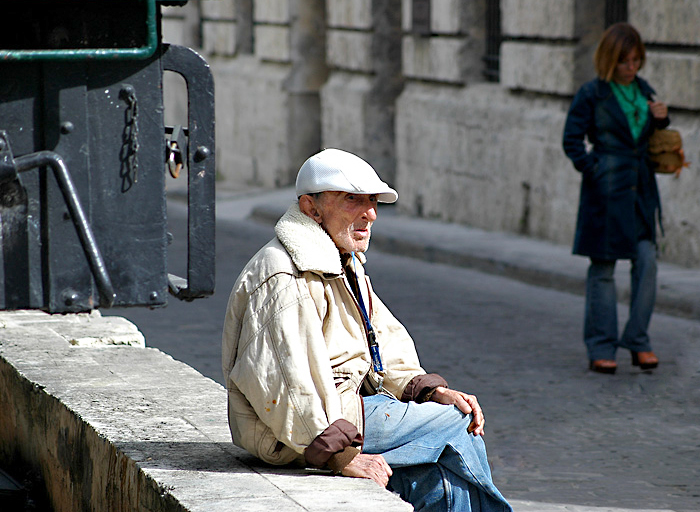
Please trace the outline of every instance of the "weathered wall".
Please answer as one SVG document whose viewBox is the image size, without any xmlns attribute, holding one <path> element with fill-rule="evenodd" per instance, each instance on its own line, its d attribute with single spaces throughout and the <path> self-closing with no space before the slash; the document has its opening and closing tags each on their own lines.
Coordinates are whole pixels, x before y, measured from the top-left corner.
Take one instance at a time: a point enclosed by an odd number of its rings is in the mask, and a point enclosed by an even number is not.
<svg viewBox="0 0 700 512">
<path fill-rule="evenodd" d="M 401 0 L 327 0 L 327 59 L 332 71 L 321 92 L 321 130 L 323 147 L 337 147 L 362 155 L 380 170 L 384 179 L 392 184 L 395 180 L 395 162 L 394 105 L 403 85 L 403 78 L 401 74 Z"/>
<path fill-rule="evenodd" d="M 578 198 L 579 177 L 561 150 L 561 132 L 571 98 L 581 84 L 594 77 L 592 54 L 604 28 L 605 0 L 500 0 L 501 32 L 499 83 L 486 83 L 484 76 L 487 0 L 313 0 L 191 0 L 188 5 L 200 17 L 170 8 L 173 15 L 168 37 L 198 38 L 216 77 L 219 186 L 238 188 L 292 184 L 300 162 L 321 147 L 341 147 L 367 158 L 400 192 L 399 208 L 403 211 L 495 230 L 521 233 L 565 244 L 571 244 Z M 666 234 L 660 241 L 662 259 L 689 266 L 700 266 L 700 181 L 693 179 L 700 159 L 700 42 L 697 27 L 700 4 L 694 0 L 628 0 L 629 21 L 639 29 L 648 46 L 647 66 L 641 71 L 671 108 L 672 126 L 682 131 L 687 159 L 694 164 L 678 178 L 659 176 Z M 427 11 L 427 20 L 415 22 L 413 7 Z"/>
<path fill-rule="evenodd" d="M 90 358 L 87 351 L 100 350 L 96 345 L 113 346 L 115 341 L 130 350 L 141 351 L 144 346 L 143 335 L 126 319 L 103 317 L 98 313 L 74 315 L 48 315 L 42 312 L 20 312 L 2 312 L 0 316 L 0 458 L 6 465 L 28 465 L 42 477 L 54 511 L 99 510 L 122 512 L 137 510 L 174 511 L 179 509 L 162 497 L 158 483 L 139 471 L 136 462 L 117 449 L 102 432 L 98 431 L 76 412 L 92 402 L 96 414 L 110 406 L 101 402 L 105 397 L 100 392 L 100 385 L 109 371 Z M 35 381 L 36 374 L 42 370 L 47 374 L 47 379 Z M 57 390 L 70 398 L 63 402 L 56 396 Z M 12 361 L 21 352 L 25 357 Z M 66 358 L 69 364 L 63 368 Z"/>
<path fill-rule="evenodd" d="M 568 164 L 559 143 L 565 115 L 561 102 L 510 95 L 496 84 L 484 84 L 458 89 L 445 88 L 437 91 L 431 85 L 411 84 L 406 89 L 398 102 L 397 137 L 399 159 L 398 180 L 402 208 L 412 214 L 468 224 L 482 229 L 515 232 L 568 243 L 574 217 L 577 194 L 577 177 L 573 171 L 562 175 L 560 170 Z"/>
</svg>

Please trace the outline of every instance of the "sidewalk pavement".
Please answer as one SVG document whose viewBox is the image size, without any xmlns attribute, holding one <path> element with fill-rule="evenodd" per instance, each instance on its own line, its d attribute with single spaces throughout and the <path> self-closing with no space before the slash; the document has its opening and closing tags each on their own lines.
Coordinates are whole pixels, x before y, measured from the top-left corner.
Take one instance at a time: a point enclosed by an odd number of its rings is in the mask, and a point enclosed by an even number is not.
<svg viewBox="0 0 700 512">
<path fill-rule="evenodd" d="M 577 294 L 584 295 L 588 258 L 572 255 L 570 247 L 507 233 L 489 232 L 467 226 L 411 217 L 399 214 L 394 205 L 380 205 L 378 219 L 372 229 L 371 247 L 382 251 L 432 262 L 467 267 L 536 285 Z M 222 191 L 217 194 L 217 219 L 241 220 L 250 217 L 261 222 L 274 223 L 295 199 L 294 187 L 271 190 L 260 190 L 237 193 Z M 700 319 L 700 269 L 689 269 L 661 262 L 658 268 L 657 311 L 691 319 Z M 616 281 L 619 300 L 626 302 L 629 296 L 629 261 L 619 261 L 616 270 Z"/>
</svg>

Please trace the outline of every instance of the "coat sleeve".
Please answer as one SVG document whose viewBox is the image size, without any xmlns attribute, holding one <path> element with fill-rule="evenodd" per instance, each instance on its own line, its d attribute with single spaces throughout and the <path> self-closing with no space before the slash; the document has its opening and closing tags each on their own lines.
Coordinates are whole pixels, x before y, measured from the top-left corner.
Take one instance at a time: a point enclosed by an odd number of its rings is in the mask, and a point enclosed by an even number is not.
<svg viewBox="0 0 700 512">
<path fill-rule="evenodd" d="M 595 101 L 593 95 L 584 86 L 578 92 L 574 98 L 570 107 L 565 124 L 563 135 L 563 148 L 566 155 L 572 162 L 577 170 L 581 172 L 591 171 L 594 167 L 596 163 L 594 156 L 587 152 L 584 142 L 584 138 L 594 126 L 594 117 Z"/>
<path fill-rule="evenodd" d="M 652 122 L 655 129 L 662 129 L 667 128 L 670 124 L 670 119 L 668 116 L 663 119 L 659 119 L 653 118 Z"/>
<path fill-rule="evenodd" d="M 327 349 L 324 339 L 320 314 L 305 281 L 292 275 L 282 273 L 268 279 L 254 291 L 244 293 L 246 305 L 230 307 L 227 322 L 241 325 L 235 354 L 230 354 L 233 360 L 227 378 L 245 397 L 262 423 L 269 429 L 276 439 L 301 455 L 315 438 L 341 417 L 340 401 L 335 391 Z M 236 309 L 242 312 L 243 318 L 233 319 Z"/>
<path fill-rule="evenodd" d="M 432 373 L 430 374 L 418 375 L 411 380 L 404 390 L 400 399 L 405 402 L 414 401 L 418 403 L 422 403 L 428 401 L 437 387 L 449 387 L 447 381 L 440 375 Z"/>
<path fill-rule="evenodd" d="M 638 80 L 645 96 L 649 101 L 656 101 L 656 91 L 644 80 L 638 77 Z M 662 119 L 658 119 L 651 117 L 651 113 L 650 115 L 652 123 L 652 129 L 664 129 L 668 127 L 670 123 L 669 115 Z"/>
</svg>

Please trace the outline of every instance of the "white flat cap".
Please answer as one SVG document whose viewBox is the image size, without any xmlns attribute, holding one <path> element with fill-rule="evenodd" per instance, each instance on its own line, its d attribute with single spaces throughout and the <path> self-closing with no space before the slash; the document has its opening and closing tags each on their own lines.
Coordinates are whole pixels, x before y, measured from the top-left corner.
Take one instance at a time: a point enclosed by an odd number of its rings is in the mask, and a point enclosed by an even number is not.
<svg viewBox="0 0 700 512">
<path fill-rule="evenodd" d="M 351 153 L 342 150 L 329 148 L 322 151 L 312 156 L 304 162 L 299 171 L 296 181 L 296 191 L 297 197 L 302 195 L 328 191 L 339 191 L 360 194 L 376 195 L 379 202 L 394 203 L 398 198 L 397 192 L 380 179 L 375 170 L 366 161 Z"/>
</svg>

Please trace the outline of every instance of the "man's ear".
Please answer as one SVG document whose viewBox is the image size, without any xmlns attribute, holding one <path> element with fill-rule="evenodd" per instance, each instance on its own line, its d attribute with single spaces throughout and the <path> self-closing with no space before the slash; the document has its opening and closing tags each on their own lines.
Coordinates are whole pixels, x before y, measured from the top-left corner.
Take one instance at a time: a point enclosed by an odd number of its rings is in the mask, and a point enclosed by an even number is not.
<svg viewBox="0 0 700 512">
<path fill-rule="evenodd" d="M 302 195 L 299 199 L 299 207 L 302 212 L 320 225 L 322 221 L 322 217 L 317 207 L 315 199 L 309 195 Z"/>
</svg>

